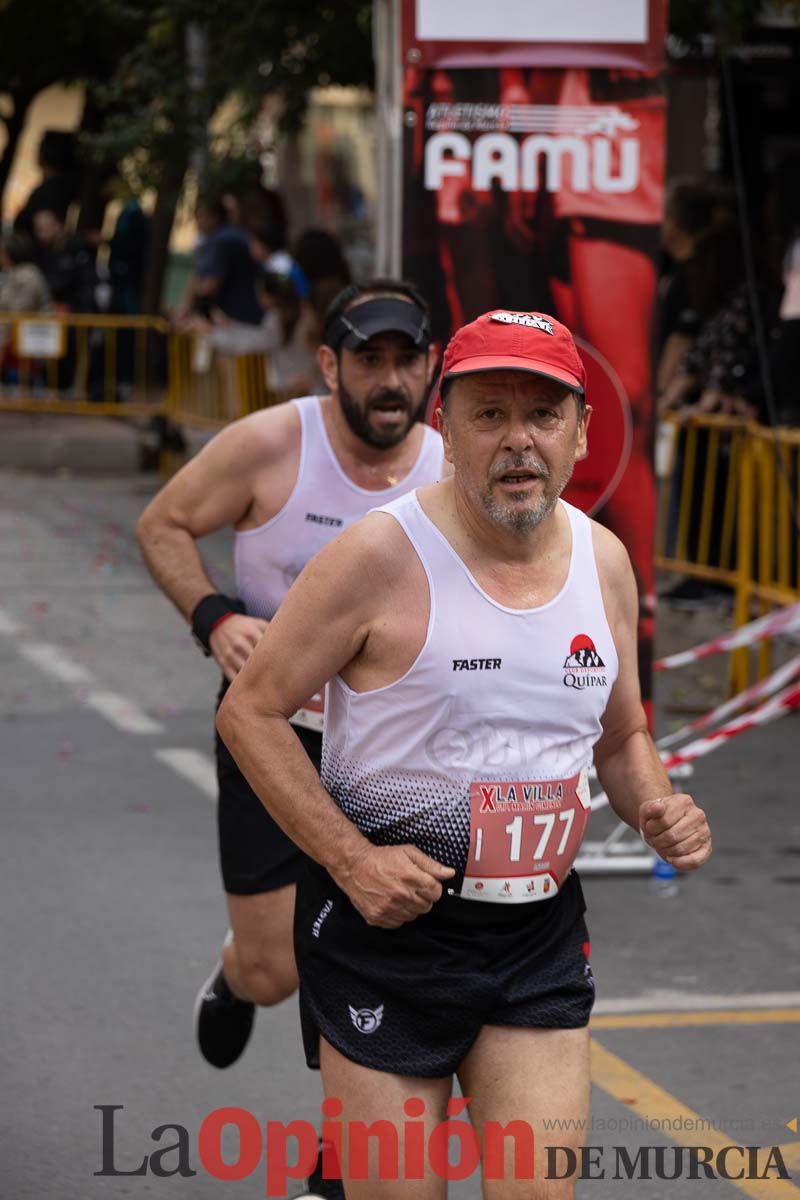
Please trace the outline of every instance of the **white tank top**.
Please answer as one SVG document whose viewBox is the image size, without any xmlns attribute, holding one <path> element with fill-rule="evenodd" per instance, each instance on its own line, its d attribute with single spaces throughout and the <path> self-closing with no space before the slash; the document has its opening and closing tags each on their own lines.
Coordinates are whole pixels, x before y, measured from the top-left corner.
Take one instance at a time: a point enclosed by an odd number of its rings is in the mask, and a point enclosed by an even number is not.
<svg viewBox="0 0 800 1200">
<path fill-rule="evenodd" d="M 381 508 L 399 522 L 425 569 L 431 599 L 426 640 L 414 664 L 397 682 L 357 694 L 337 675 L 328 685 L 321 776 L 323 784 L 348 818 L 376 845 L 412 843 L 441 862 L 463 873 L 469 850 L 470 788 L 477 780 L 564 780 L 588 768 L 602 730 L 600 721 L 618 671 L 617 653 L 605 613 L 592 542 L 591 523 L 581 511 L 562 501 L 573 534 L 568 579 L 557 596 L 537 609 L 510 609 L 488 597 L 442 533 L 424 513 L 413 492 Z"/>
<path fill-rule="evenodd" d="M 349 479 L 336 458 L 325 428 L 319 397 L 308 396 L 292 401 L 298 409 L 301 425 L 301 447 L 298 474 L 293 490 L 281 510 L 258 528 L 235 532 L 235 554 L 236 594 L 244 601 L 248 615 L 271 619 L 294 581 L 310 559 L 346 527 L 362 517 L 376 505 L 393 500 L 413 488 L 435 482 L 441 477 L 443 454 L 441 437 L 435 430 L 425 425 L 422 447 L 413 468 L 399 484 L 385 490 L 375 491 L 361 488 Z"/>
</svg>

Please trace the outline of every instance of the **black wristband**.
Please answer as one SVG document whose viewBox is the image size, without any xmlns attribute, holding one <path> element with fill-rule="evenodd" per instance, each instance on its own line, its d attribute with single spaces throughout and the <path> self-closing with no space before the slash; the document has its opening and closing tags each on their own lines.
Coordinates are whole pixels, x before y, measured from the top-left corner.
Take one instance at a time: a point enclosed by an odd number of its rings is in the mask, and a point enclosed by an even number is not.
<svg viewBox="0 0 800 1200">
<path fill-rule="evenodd" d="M 213 628 L 220 618 L 231 613 L 247 614 L 244 602 L 238 598 L 233 598 L 217 593 L 204 597 L 196 606 L 192 613 L 191 619 L 192 635 L 207 657 L 211 655 L 209 640 Z"/>
</svg>

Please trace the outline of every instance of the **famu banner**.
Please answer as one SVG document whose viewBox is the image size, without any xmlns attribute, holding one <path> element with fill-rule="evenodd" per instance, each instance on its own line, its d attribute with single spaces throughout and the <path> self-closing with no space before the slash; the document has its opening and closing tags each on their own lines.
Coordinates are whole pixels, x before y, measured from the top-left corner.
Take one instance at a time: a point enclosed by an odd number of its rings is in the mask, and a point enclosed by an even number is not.
<svg viewBox="0 0 800 1200">
<path fill-rule="evenodd" d="M 553 313 L 573 330 L 588 373 L 587 401 L 593 407 L 588 458 L 578 465 L 566 498 L 612 528 L 625 543 L 633 561 L 642 600 L 641 645 L 643 688 L 649 692 L 652 621 L 655 486 L 652 459 L 653 406 L 650 344 L 663 194 L 664 103 L 658 71 L 595 67 L 423 67 L 411 64 L 404 71 L 404 137 L 402 270 L 419 285 L 433 307 L 435 336 L 444 343 L 457 326 L 492 308 Z"/>
</svg>

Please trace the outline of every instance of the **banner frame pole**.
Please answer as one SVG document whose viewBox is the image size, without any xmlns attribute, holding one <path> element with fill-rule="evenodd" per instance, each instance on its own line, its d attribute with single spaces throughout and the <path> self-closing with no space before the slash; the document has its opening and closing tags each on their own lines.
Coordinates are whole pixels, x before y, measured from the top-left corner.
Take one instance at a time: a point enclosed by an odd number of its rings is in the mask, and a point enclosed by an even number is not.
<svg viewBox="0 0 800 1200">
<path fill-rule="evenodd" d="M 376 71 L 377 159 L 378 188 L 377 193 L 375 271 L 377 275 L 400 277 L 402 258 L 402 187 L 403 123 L 402 89 L 403 69 L 400 29 L 400 0 L 373 0 L 373 46 Z"/>
</svg>

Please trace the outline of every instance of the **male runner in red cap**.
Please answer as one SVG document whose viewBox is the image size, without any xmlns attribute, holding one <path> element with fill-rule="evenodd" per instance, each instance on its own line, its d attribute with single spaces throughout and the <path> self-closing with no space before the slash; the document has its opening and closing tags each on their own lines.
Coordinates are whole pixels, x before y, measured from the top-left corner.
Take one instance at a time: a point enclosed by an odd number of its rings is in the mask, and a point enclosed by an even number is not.
<svg viewBox="0 0 800 1200">
<path fill-rule="evenodd" d="M 326 1094 L 343 1102 L 341 1121 L 390 1121 L 401 1134 L 411 1112 L 430 1129 L 443 1121 L 456 1074 L 482 1145 L 488 1122 L 521 1122 L 536 1132 L 536 1180 L 509 1157 L 504 1180 L 484 1178 L 484 1200 L 568 1200 L 575 1181 L 547 1179 L 545 1120 L 557 1122 L 559 1144 L 580 1145 L 589 1104 L 588 1021 L 594 995 L 580 883 L 573 868 L 590 812 L 587 772 L 593 761 L 615 812 L 680 870 L 695 869 L 711 854 L 707 820 L 688 795 L 674 794 L 646 726 L 636 673 L 637 593 L 628 555 L 617 538 L 559 498 L 588 442 L 583 367 L 568 329 L 546 314 L 495 310 L 459 330 L 445 353 L 440 395 L 442 429 L 453 478 L 409 493 L 353 526 L 308 565 L 222 704 L 217 726 L 257 794 L 311 862 L 298 890 L 295 936 L 307 1060 L 321 1067 Z M 304 696 L 330 679 L 320 780 L 288 720 Z M 408 1182 L 384 1180 L 374 1163 L 369 1180 L 347 1175 L 347 1200 L 392 1200 L 408 1194 Z M 446 1183 L 432 1171 L 413 1185 L 416 1200 L 443 1200 Z M 325 637 L 308 638 L 312 623 Z"/>
</svg>

